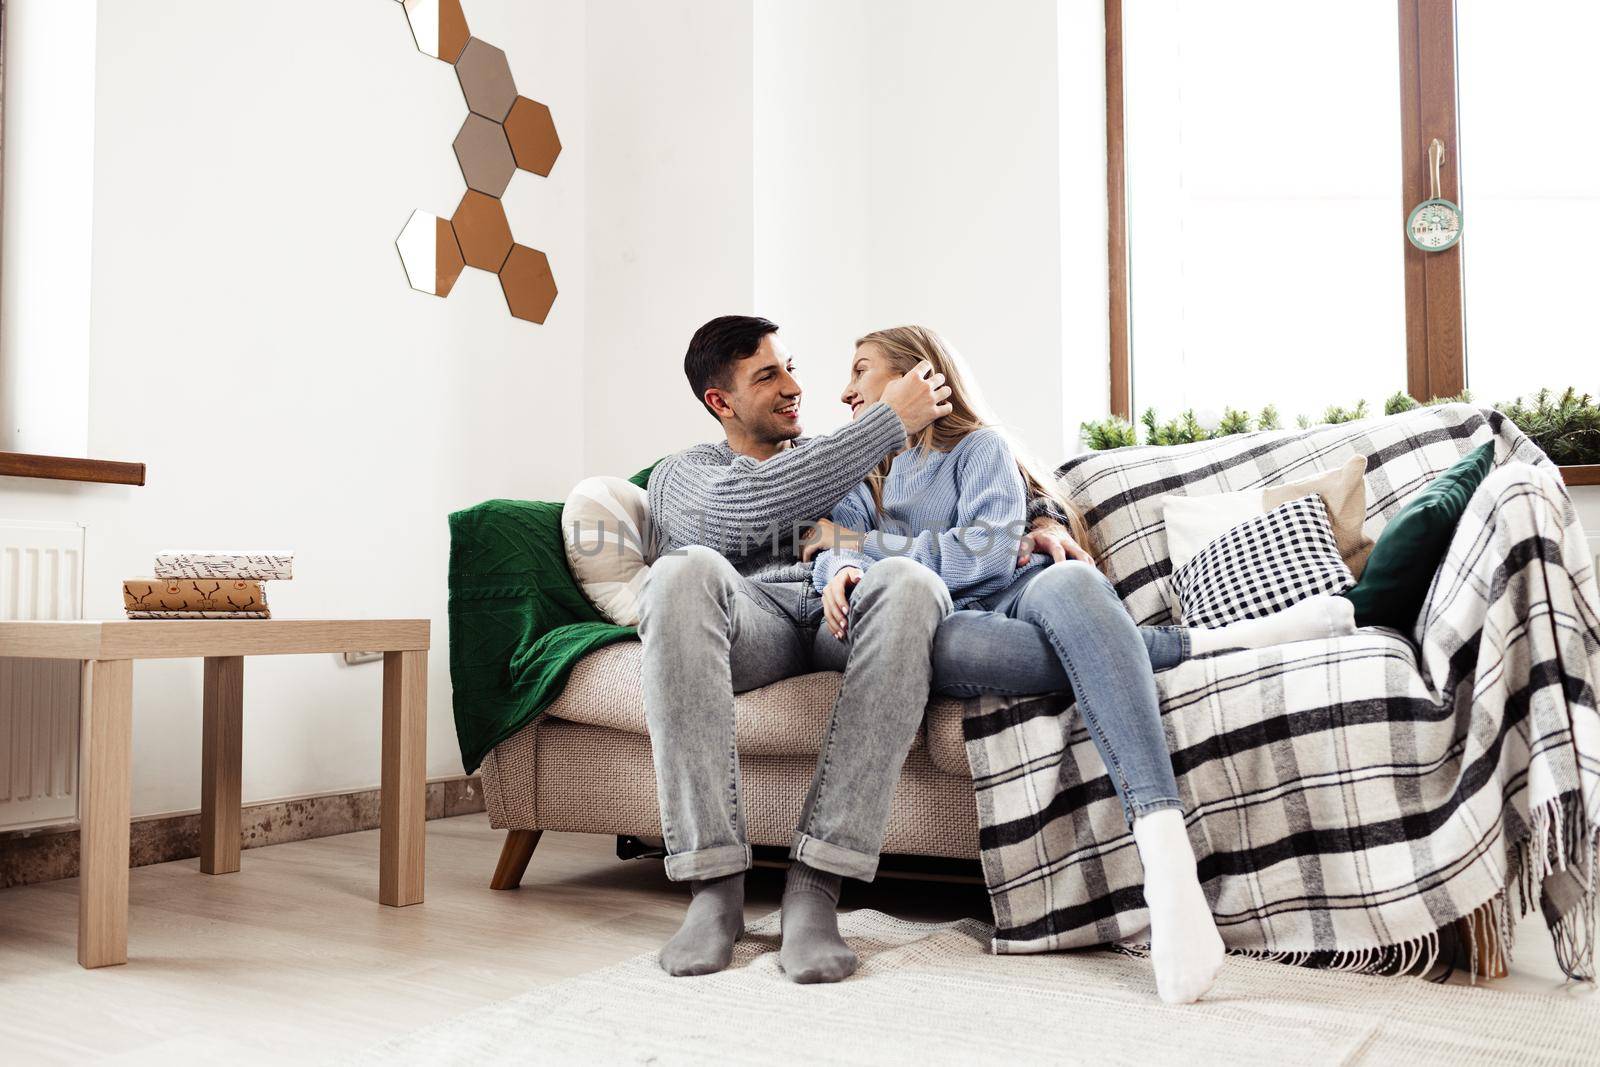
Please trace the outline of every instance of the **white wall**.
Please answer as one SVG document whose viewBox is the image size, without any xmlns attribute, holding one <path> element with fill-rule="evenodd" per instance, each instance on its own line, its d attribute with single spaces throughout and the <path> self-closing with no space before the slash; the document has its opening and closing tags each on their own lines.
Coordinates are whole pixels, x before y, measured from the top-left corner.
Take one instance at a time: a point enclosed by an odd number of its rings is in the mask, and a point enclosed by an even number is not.
<svg viewBox="0 0 1600 1067">
<path fill-rule="evenodd" d="M 766 0 L 756 6 L 758 306 L 782 324 L 791 349 L 800 354 L 809 394 L 805 426 L 814 433 L 843 424 L 848 412 L 836 402 L 853 339 L 869 329 L 917 321 L 937 328 L 963 352 L 995 413 L 1052 466 L 1075 447 L 1077 424 L 1106 409 L 1106 381 L 1103 30 L 1098 8 L 1039 0 L 981 8 L 954 0 L 827 0 L 801 5 Z"/>
<path fill-rule="evenodd" d="M 0 449 L 81 457 L 88 443 L 90 278 L 92 254 L 96 64 L 96 0 L 13 0 L 7 7 L 4 101 L 4 177 L 3 260 L 0 264 Z M 22 353 L 45 353 L 47 358 L 20 359 Z"/>
<path fill-rule="evenodd" d="M 826 432 L 849 417 L 837 400 L 854 338 L 873 328 L 915 321 L 937 327 L 963 350 L 996 413 L 1052 465 L 1075 447 L 1077 422 L 1105 412 L 1106 377 L 1103 33 L 1098 8 L 1038 0 L 980 9 L 956 0 L 816 0 L 803 4 L 756 0 L 752 4 L 656 5 L 602 5 L 590 21 L 590 306 L 587 470 L 614 473 L 718 433 L 683 385 L 681 351 L 696 326 L 718 313 L 755 312 L 779 321 L 806 388 L 804 423 L 808 432 Z M 624 420 L 616 412 L 639 410 L 648 417 Z M 692 53 L 705 62 L 662 61 Z"/>
<path fill-rule="evenodd" d="M 1573 486 L 1568 488 L 1573 499 L 1579 520 L 1596 552 L 1600 554 L 1600 486 Z"/>
<path fill-rule="evenodd" d="M 1109 414 L 1108 211 L 1106 192 L 1106 130 L 1105 41 L 1103 4 L 1062 2 L 1057 5 L 1057 74 L 1060 128 L 1059 159 L 1061 219 L 1061 300 L 1064 367 L 1062 379 L 1061 459 L 1082 450 L 1078 429 L 1084 421 L 1103 419 Z"/>
<path fill-rule="evenodd" d="M 429 773 L 461 770 L 450 711 L 446 618 L 447 512 L 491 496 L 559 497 L 582 472 L 583 404 L 570 401 L 584 388 L 584 7 L 564 0 L 470 0 L 472 31 L 507 50 L 520 89 L 550 105 L 565 147 L 549 179 L 519 173 L 507 198 L 516 237 L 548 252 L 561 293 L 544 327 L 511 319 L 494 276 L 468 270 L 445 301 L 409 290 L 392 241 L 414 208 L 449 214 L 463 191 L 450 143 L 467 112 L 451 68 L 416 52 L 401 7 L 390 0 L 255 3 L 177 0 L 141 4 L 104 0 L 99 8 L 88 454 L 148 463 L 148 485 L 135 488 L 2 480 L 0 517 L 87 521 L 86 616 L 117 617 L 121 579 L 149 573 L 153 552 L 168 545 L 291 545 L 298 551 L 296 580 L 269 589 L 274 611 L 287 616 L 421 616 L 431 618 Z M 250 659 L 246 665 L 244 795 L 248 800 L 377 784 L 380 666 L 346 667 L 332 655 Z M 196 806 L 199 780 L 200 663 L 158 660 L 135 669 L 134 812 L 148 813 Z"/>
<path fill-rule="evenodd" d="M 694 400 L 681 371 L 684 351 L 695 327 L 718 314 L 754 312 L 752 9 L 744 0 L 610 0 L 588 6 L 586 139 L 589 171 L 585 227 L 590 301 L 586 320 L 581 403 L 586 429 L 582 459 L 588 472 L 628 476 L 661 455 L 717 434 L 717 426 Z"/>
<path fill-rule="evenodd" d="M 872 242 L 868 268 L 872 325 L 920 322 L 936 328 L 962 350 L 995 414 L 1037 452 L 1059 463 L 1062 383 L 1061 245 L 1055 3 L 1050 0 L 1021 0 L 1003 5 L 974 5 L 956 0 L 880 0 L 869 5 L 869 36 L 874 54 L 870 105 L 872 146 L 868 171 Z"/>
<path fill-rule="evenodd" d="M 937 328 L 964 353 L 995 412 L 1039 453 L 1058 459 L 1061 448 L 1063 331 L 1056 11 L 1052 0 L 979 8 L 952 0 L 829 0 L 801 5 L 765 0 L 755 6 L 757 304 L 783 325 L 789 347 L 798 354 L 808 392 L 805 425 L 813 433 L 844 423 L 849 413 L 837 401 L 854 338 L 871 329 L 917 321 Z"/>
<path fill-rule="evenodd" d="M 803 5 L 780 0 L 756 0 L 754 30 L 755 288 L 757 312 L 779 323 L 803 387 L 802 414 L 806 433 L 824 432 L 848 421 L 848 411 L 838 400 L 855 339 L 876 325 L 871 314 L 873 283 L 868 260 L 874 233 L 869 204 L 874 56 L 869 33 L 868 0 L 814 0 Z M 717 431 L 709 421 L 700 433 Z"/>
</svg>

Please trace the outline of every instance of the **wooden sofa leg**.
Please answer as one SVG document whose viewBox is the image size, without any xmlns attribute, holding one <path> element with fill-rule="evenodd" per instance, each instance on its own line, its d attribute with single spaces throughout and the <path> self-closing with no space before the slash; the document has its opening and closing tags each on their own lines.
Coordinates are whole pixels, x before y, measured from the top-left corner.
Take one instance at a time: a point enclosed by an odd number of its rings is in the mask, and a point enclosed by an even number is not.
<svg viewBox="0 0 1600 1067">
<path fill-rule="evenodd" d="M 1498 935 L 1492 933 L 1491 918 L 1486 904 L 1471 918 L 1458 919 L 1455 924 L 1456 931 L 1464 944 L 1475 944 L 1476 965 L 1473 969 L 1477 976 L 1491 978 L 1504 978 L 1510 974 L 1503 955 L 1499 950 Z"/>
<path fill-rule="evenodd" d="M 519 885 L 542 834 L 540 830 L 513 829 L 509 831 L 503 845 L 491 883 L 491 890 L 515 890 Z"/>
</svg>

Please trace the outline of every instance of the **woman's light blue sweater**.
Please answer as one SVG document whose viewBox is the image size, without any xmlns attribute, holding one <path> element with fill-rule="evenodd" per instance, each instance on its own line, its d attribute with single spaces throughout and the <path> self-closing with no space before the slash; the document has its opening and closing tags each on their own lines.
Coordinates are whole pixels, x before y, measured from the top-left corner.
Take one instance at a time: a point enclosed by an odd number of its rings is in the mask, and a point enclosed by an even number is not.
<svg viewBox="0 0 1600 1067">
<path fill-rule="evenodd" d="M 1007 587 L 1024 572 L 1046 561 L 1036 555 L 1024 569 L 1016 566 L 1018 540 L 1026 527 L 1027 504 L 1025 488 L 1012 451 L 1001 431 L 986 426 L 969 434 L 950 452 L 908 450 L 895 457 L 883 487 L 883 511 L 880 515 L 864 482 L 842 499 L 829 517 L 836 525 L 867 533 L 860 549 L 830 549 L 817 554 L 812 574 L 814 586 L 822 591 L 841 567 L 854 566 L 866 570 L 878 560 L 904 555 L 934 570 L 946 582 L 957 610 Z"/>
</svg>

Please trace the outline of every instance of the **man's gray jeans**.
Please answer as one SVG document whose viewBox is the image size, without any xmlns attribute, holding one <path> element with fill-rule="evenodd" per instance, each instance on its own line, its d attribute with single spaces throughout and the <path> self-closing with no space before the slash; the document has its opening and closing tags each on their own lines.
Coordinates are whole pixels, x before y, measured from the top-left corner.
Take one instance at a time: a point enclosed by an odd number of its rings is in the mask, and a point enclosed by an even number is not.
<svg viewBox="0 0 1600 1067">
<path fill-rule="evenodd" d="M 642 598 L 639 631 L 644 650 L 643 695 L 653 749 L 669 879 L 704 880 L 743 871 L 752 865 L 742 803 L 735 733 L 734 694 L 814 670 L 842 670 L 844 674 L 790 854 L 815 869 L 864 880 L 874 878 L 895 784 L 924 714 L 931 679 L 930 656 L 935 632 L 953 607 L 945 585 L 932 571 L 909 559 L 889 558 L 872 565 L 852 592 L 847 640 L 837 641 L 813 610 L 810 618 L 793 619 L 756 583 L 745 578 L 719 552 L 693 546 L 658 559 L 650 568 Z"/>
</svg>

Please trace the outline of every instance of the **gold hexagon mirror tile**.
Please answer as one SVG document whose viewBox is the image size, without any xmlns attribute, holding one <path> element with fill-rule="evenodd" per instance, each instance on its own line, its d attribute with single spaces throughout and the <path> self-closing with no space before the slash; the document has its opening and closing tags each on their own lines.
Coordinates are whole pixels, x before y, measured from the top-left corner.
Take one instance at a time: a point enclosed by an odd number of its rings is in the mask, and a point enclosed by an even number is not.
<svg viewBox="0 0 1600 1067">
<path fill-rule="evenodd" d="M 448 295 L 464 267 L 464 260 L 450 221 L 420 210 L 413 213 L 394 242 L 411 286 L 418 291 L 442 297 Z"/>
<path fill-rule="evenodd" d="M 403 7 L 415 41 L 419 51 L 449 63 L 455 63 L 467 45 L 470 35 L 460 0 L 403 0 Z"/>
<path fill-rule="evenodd" d="M 504 263 L 513 245 L 513 238 L 501 201 L 485 194 L 469 190 L 464 196 L 450 221 L 466 265 L 496 273 Z"/>
<path fill-rule="evenodd" d="M 537 323 L 544 323 L 558 292 L 548 260 L 544 252 L 515 243 L 499 272 L 499 279 L 511 313 L 514 317 Z"/>
<path fill-rule="evenodd" d="M 518 96 L 502 124 L 518 168 L 547 177 L 562 148 L 548 106 L 526 97 Z"/>
</svg>

